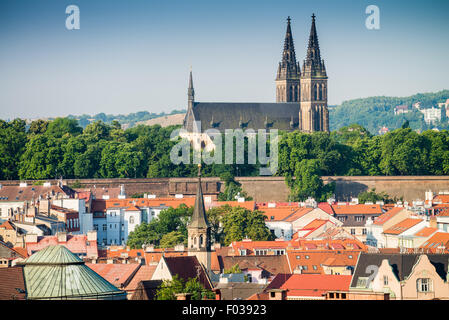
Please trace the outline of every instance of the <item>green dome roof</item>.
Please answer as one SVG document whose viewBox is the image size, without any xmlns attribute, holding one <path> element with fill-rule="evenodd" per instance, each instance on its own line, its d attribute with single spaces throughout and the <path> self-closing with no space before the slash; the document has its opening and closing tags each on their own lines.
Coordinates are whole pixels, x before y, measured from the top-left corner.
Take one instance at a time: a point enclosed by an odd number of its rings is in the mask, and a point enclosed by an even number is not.
<svg viewBox="0 0 449 320">
<path fill-rule="evenodd" d="M 126 299 L 126 292 L 120 290 L 85 265 L 83 261 L 65 247 L 61 245 L 49 246 L 34 254 L 23 262 L 26 287 L 28 299 L 73 299 L 77 300 L 84 299 Z"/>
</svg>

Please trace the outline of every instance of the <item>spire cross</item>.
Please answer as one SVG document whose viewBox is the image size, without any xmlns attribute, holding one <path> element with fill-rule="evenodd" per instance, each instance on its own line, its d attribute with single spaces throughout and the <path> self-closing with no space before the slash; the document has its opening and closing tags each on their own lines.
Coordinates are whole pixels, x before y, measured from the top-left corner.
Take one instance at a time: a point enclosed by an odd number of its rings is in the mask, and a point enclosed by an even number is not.
<svg viewBox="0 0 449 320">
<path fill-rule="evenodd" d="M 315 16 L 316 17 L 314 13 L 312 15 L 312 19 L 315 20 Z"/>
<path fill-rule="evenodd" d="M 289 15 L 287 19 L 288 24 L 290 24 L 291 19 Z"/>
</svg>

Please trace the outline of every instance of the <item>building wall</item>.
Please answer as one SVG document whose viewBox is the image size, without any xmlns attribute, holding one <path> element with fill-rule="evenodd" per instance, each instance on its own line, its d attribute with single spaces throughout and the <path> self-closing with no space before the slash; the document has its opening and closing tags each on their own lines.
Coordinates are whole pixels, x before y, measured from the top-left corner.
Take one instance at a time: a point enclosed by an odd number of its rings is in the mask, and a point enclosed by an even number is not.
<svg viewBox="0 0 449 320">
<path fill-rule="evenodd" d="M 336 200 L 346 200 L 357 195 L 361 192 L 375 188 L 377 192 L 385 192 L 392 197 L 403 197 L 405 201 L 413 201 L 417 199 L 424 199 L 425 191 L 430 190 L 437 192 L 449 189 L 449 176 L 334 176 L 322 177 L 324 183 L 336 182 Z M 156 195 L 160 197 L 172 196 L 177 193 L 182 193 L 186 195 L 195 195 L 197 178 L 151 178 L 149 179 L 78 179 L 83 187 L 118 187 L 123 184 L 128 195 L 140 192 Z M 283 177 L 271 177 L 237 177 L 236 180 L 241 183 L 244 190 L 256 201 L 266 202 L 275 201 L 286 201 L 289 194 L 289 190 Z M 203 178 L 203 193 L 207 195 L 215 195 L 224 190 L 224 184 L 220 182 L 219 178 Z M 19 185 L 20 181 L 14 180 L 0 181 L 1 185 Z M 75 179 L 65 179 L 64 184 L 74 184 Z M 26 182 L 33 183 L 32 179 Z"/>
<path fill-rule="evenodd" d="M 385 258 L 382 262 L 378 270 L 377 274 L 374 278 L 371 284 L 371 289 L 375 292 L 379 292 L 390 293 L 390 299 L 401 299 L 402 295 L 401 294 L 401 286 L 399 281 L 393 272 L 393 270 L 388 261 Z M 388 283 L 385 284 L 384 276 L 388 279 Z"/>
<path fill-rule="evenodd" d="M 417 264 L 413 268 L 412 272 L 405 282 L 403 288 L 403 299 L 418 299 L 422 300 L 427 299 L 432 299 L 436 298 L 441 299 L 449 299 L 449 286 L 437 273 L 434 266 L 430 262 L 426 255 L 421 255 L 418 260 Z M 432 280 L 433 286 L 433 292 L 426 293 L 418 292 L 417 287 L 417 278 L 428 278 Z"/>
</svg>

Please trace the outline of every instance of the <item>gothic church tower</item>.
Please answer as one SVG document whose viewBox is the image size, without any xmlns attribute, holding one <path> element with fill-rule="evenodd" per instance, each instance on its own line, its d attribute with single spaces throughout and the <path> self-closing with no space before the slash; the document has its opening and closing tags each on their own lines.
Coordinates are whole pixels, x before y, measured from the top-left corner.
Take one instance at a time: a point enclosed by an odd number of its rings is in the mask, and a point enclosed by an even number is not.
<svg viewBox="0 0 449 320">
<path fill-rule="evenodd" d="M 296 62 L 295 52 L 290 22 L 291 20 L 289 16 L 287 19 L 287 27 L 284 44 L 282 60 L 279 64 L 276 79 L 276 102 L 299 102 L 300 98 L 300 75 L 301 75 L 299 63 Z"/>
<path fill-rule="evenodd" d="M 301 127 L 304 132 L 324 131 L 329 132 L 329 115 L 327 103 L 327 76 L 324 62 L 321 58 L 315 23 L 315 15 L 313 14 L 306 59 L 304 60 L 300 82 L 301 83 L 300 116 Z"/>
<path fill-rule="evenodd" d="M 187 227 L 188 231 L 188 255 L 191 256 L 195 255 L 197 257 L 198 261 L 202 263 L 206 270 L 210 271 L 211 261 L 210 227 L 207 220 L 201 184 L 201 165 L 198 165 L 198 181 L 197 190 L 193 214 L 190 222 Z"/>
</svg>

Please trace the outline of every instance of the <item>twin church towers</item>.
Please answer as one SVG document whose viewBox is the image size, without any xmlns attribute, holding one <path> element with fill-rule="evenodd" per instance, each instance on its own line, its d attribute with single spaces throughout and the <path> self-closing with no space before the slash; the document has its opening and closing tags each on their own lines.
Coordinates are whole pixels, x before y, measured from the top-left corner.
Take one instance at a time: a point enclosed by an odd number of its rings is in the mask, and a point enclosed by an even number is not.
<svg viewBox="0 0 449 320">
<path fill-rule="evenodd" d="M 257 129 L 277 129 L 287 131 L 298 130 L 304 132 L 329 131 L 329 117 L 327 101 L 327 83 L 328 79 L 324 62 L 321 58 L 316 27 L 316 18 L 313 13 L 306 56 L 301 66 L 296 58 L 290 17 L 287 18 L 287 25 L 281 61 L 279 63 L 275 80 L 276 86 L 276 103 L 246 103 L 224 102 L 196 102 L 194 93 L 192 73 L 190 73 L 188 93 L 188 107 L 184 122 L 184 128 L 189 132 L 203 132 L 208 129 L 214 128 L 222 132 L 227 129 L 248 128 Z"/>
<path fill-rule="evenodd" d="M 313 14 L 306 58 L 303 62 L 301 71 L 300 64 L 296 60 L 293 38 L 291 28 L 291 20 L 289 16 L 287 19 L 287 27 L 284 44 L 284 48 L 282 56 L 282 60 L 279 64 L 276 79 L 276 102 L 297 102 L 300 104 L 299 121 L 301 125 L 301 130 L 306 132 L 321 131 L 329 131 L 329 120 L 327 104 L 327 76 L 324 62 L 321 58 L 315 22 L 315 15 Z"/>
</svg>

